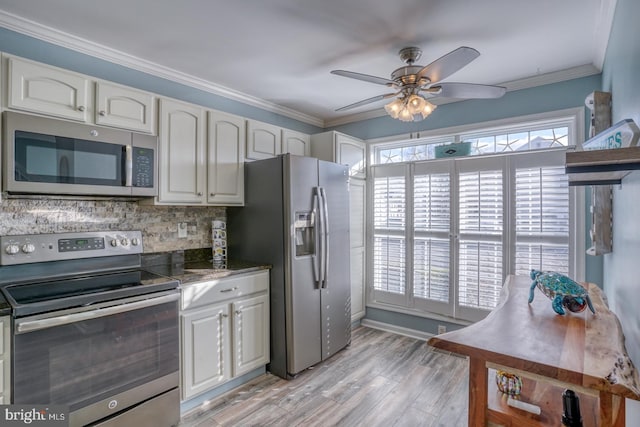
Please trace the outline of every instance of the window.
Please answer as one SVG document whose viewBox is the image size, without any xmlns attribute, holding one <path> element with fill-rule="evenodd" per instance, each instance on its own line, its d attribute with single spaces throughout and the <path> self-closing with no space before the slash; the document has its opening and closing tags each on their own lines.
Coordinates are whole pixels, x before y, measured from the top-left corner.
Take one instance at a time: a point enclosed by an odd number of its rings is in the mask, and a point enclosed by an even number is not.
<svg viewBox="0 0 640 427">
<path fill-rule="evenodd" d="M 497 305 L 504 280 L 508 274 L 528 274 L 531 268 L 556 271 L 572 275 L 575 270 L 572 240 L 575 234 L 569 222 L 574 209 L 573 195 L 564 172 L 564 149 L 572 139 L 570 130 L 576 128 L 571 122 L 554 120 L 547 124 L 538 122 L 529 129 L 521 125 L 503 129 L 434 138 L 404 147 L 393 147 L 388 144 L 373 148 L 376 165 L 372 166 L 373 246 L 373 276 L 371 298 L 374 303 L 391 304 L 416 311 L 435 313 L 466 320 L 479 320 Z M 434 147 L 448 141 L 462 140 L 472 142 L 471 156 L 433 160 Z"/>
</svg>

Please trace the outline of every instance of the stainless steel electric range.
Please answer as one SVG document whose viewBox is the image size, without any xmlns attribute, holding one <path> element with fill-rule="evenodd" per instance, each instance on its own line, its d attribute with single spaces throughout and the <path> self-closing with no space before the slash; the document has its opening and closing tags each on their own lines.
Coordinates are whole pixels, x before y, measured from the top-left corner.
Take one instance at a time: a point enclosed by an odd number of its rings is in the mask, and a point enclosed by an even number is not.
<svg viewBox="0 0 640 427">
<path fill-rule="evenodd" d="M 0 236 L 0 289 L 10 305 L 12 314 L 11 403 L 68 405 L 70 426 L 92 425 L 109 426 L 172 426 L 179 422 L 179 283 L 175 280 L 141 270 L 142 237 L 140 231 L 109 231 L 12 236 Z"/>
</svg>

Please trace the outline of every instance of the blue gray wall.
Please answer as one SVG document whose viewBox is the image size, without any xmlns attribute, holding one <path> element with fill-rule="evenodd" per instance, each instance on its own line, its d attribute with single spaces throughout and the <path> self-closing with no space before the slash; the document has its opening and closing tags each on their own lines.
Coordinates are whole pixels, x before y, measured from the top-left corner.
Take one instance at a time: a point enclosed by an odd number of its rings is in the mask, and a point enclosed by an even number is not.
<svg viewBox="0 0 640 427">
<path fill-rule="evenodd" d="M 626 348 L 636 367 L 640 368 L 640 266 L 638 260 L 640 253 L 640 172 L 634 172 L 625 178 L 622 184 L 614 189 L 613 219 L 613 253 L 604 256 L 604 290 L 609 300 L 610 308 L 619 316 L 626 339 Z M 636 123 L 640 123 L 640 30 L 637 20 L 640 15 L 640 3 L 636 0 L 618 0 L 602 75 L 602 90 L 612 92 L 612 104 L 613 122 L 628 118 L 634 119 Z M 640 425 L 640 402 L 627 400 L 627 425 Z"/>
</svg>

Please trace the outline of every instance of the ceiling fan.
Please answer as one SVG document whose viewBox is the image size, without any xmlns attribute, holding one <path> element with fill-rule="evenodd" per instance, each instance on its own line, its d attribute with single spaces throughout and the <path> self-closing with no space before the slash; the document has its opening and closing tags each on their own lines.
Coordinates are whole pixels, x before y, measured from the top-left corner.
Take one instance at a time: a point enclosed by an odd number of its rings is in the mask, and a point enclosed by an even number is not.
<svg viewBox="0 0 640 427">
<path fill-rule="evenodd" d="M 344 70 L 332 70 L 332 74 L 387 86 L 395 90 L 395 92 L 380 95 L 357 102 L 337 109 L 336 111 L 344 111 L 385 99 L 396 97 L 396 99 L 385 106 L 385 110 L 393 117 L 405 121 L 417 121 L 427 117 L 436 107 L 427 100 L 440 97 L 464 99 L 479 98 L 500 98 L 506 91 L 505 87 L 467 83 L 440 82 L 462 68 L 478 57 L 480 53 L 475 49 L 463 46 L 454 50 L 425 66 L 414 65 L 423 52 L 419 47 L 408 47 L 401 49 L 399 53 L 401 60 L 408 64 L 393 71 L 390 79 Z"/>
</svg>

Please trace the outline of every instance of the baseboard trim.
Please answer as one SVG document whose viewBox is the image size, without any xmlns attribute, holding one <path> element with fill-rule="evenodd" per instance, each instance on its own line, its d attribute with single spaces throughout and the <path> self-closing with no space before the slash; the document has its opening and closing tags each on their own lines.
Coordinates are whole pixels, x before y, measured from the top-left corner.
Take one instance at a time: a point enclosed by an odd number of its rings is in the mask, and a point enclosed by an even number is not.
<svg viewBox="0 0 640 427">
<path fill-rule="evenodd" d="M 425 341 L 434 336 L 433 334 L 422 331 L 417 330 L 386 323 L 367 319 L 365 318 L 360 321 L 360 325 L 372 328 L 413 338 L 422 340 L 426 340 Z"/>
</svg>

